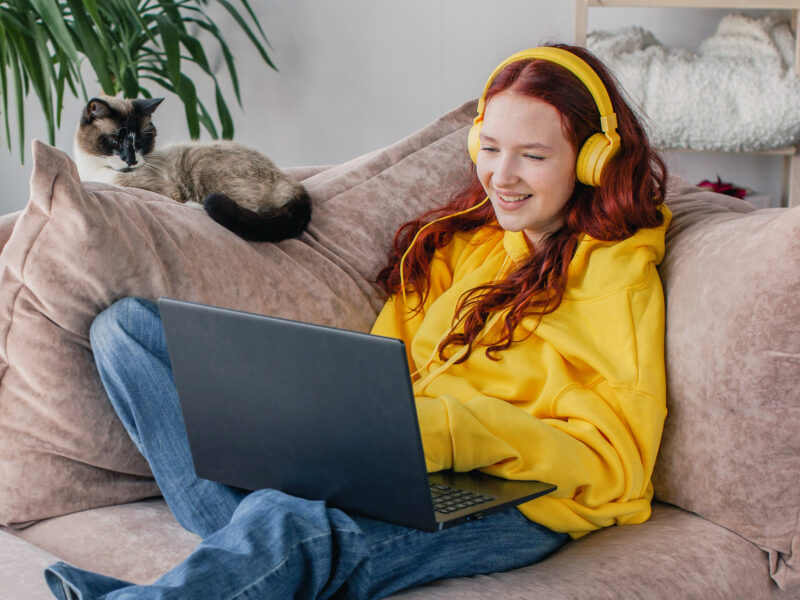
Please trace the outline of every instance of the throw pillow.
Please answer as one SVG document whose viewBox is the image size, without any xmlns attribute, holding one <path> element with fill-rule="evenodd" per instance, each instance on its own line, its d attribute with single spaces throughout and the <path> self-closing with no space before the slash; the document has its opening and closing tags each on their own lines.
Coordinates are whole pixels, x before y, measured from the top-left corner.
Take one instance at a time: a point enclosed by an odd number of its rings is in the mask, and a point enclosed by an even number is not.
<svg viewBox="0 0 800 600">
<path fill-rule="evenodd" d="M 215 224 L 205 213 L 146 191 L 82 182 L 69 156 L 40 142 L 34 142 L 30 202 L 17 221 L 0 258 L 0 524 L 14 526 L 87 508 L 131 501 L 159 493 L 146 466 L 114 415 L 96 372 L 88 339 L 89 326 L 96 314 L 123 296 L 171 297 L 359 330 L 368 330 L 383 302 L 373 280 L 390 246 L 393 233 L 401 223 L 438 204 L 463 184 L 471 166 L 466 153 L 466 132 L 475 104 L 468 103 L 413 135 L 381 151 L 320 172 L 303 181 L 315 202 L 312 224 L 302 237 L 275 244 L 247 242 Z"/>
<path fill-rule="evenodd" d="M 654 476 L 656 498 L 697 513 L 741 535 L 769 552 L 772 577 L 785 588 L 800 584 L 800 532 L 798 528 L 798 500 L 800 496 L 800 380 L 800 208 L 755 210 L 743 201 L 706 191 L 676 180 L 668 202 L 675 216 L 667 234 L 667 252 L 660 269 L 667 302 L 666 360 L 667 364 L 668 415 Z"/>
</svg>

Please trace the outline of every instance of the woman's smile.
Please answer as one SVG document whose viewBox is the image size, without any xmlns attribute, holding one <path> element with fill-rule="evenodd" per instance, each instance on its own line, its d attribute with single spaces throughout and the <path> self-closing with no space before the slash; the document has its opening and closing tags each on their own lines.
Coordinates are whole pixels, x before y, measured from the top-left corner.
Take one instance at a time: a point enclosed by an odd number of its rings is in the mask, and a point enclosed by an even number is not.
<svg viewBox="0 0 800 600">
<path fill-rule="evenodd" d="M 522 202 L 532 197 L 532 194 L 506 194 L 495 191 L 496 197 L 500 202 L 503 209 L 513 209 L 521 207 Z"/>
</svg>

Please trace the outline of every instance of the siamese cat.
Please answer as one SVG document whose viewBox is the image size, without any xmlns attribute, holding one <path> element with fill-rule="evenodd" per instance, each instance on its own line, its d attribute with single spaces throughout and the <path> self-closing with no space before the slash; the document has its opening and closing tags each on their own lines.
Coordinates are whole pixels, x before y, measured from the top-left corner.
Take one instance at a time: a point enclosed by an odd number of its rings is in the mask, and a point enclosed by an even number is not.
<svg viewBox="0 0 800 600">
<path fill-rule="evenodd" d="M 214 220 L 247 240 L 273 242 L 298 236 L 304 231 L 311 217 L 311 201 L 305 188 L 280 171 L 269 158 L 255 150 L 231 141 L 191 142 L 155 149 L 156 129 L 150 118 L 164 98 L 130 100 L 104 96 L 90 100 L 82 112 L 74 142 L 73 154 L 82 180 L 100 181 L 120 186 L 140 188 L 159 193 L 182 203 L 193 203 L 204 208 Z"/>
</svg>

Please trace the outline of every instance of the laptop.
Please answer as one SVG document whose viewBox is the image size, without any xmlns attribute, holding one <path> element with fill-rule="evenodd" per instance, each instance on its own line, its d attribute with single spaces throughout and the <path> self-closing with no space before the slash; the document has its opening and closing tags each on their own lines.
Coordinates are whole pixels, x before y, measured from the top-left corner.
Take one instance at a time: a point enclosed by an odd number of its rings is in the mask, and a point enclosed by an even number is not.
<svg viewBox="0 0 800 600">
<path fill-rule="evenodd" d="M 307 499 L 323 501 L 346 512 L 422 530 L 434 531 L 475 519 L 554 491 L 556 486 L 543 482 L 505 480 L 476 471 L 427 473 L 404 343 L 400 340 L 165 298 L 158 302 L 195 470 L 197 476 L 247 490 L 270 488 Z"/>
</svg>

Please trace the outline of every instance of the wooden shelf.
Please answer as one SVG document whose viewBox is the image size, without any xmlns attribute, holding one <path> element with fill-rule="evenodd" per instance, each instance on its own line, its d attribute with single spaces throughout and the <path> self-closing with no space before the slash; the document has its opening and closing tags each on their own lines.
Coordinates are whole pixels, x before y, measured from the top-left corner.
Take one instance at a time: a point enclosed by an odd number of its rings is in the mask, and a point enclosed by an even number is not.
<svg viewBox="0 0 800 600">
<path fill-rule="evenodd" d="M 797 20 L 800 9 L 800 0 L 575 0 L 575 44 L 585 46 L 588 32 L 588 8 L 595 7 L 697 8 L 742 10 L 749 9 L 776 10 L 791 10 L 792 28 L 797 31 Z M 800 155 L 796 146 L 764 151 L 745 152 L 741 154 L 770 155 L 782 156 L 784 162 L 781 206 L 800 206 Z M 728 153 L 724 151 L 686 149 L 680 148 L 662 148 L 661 151 L 701 153 Z M 800 35 L 796 34 L 795 65 L 795 73 L 800 77 L 800 39 Z"/>
<path fill-rule="evenodd" d="M 798 8 L 800 10 L 800 0 L 575 0 L 575 44 L 580 45 L 585 45 L 588 25 L 588 8 L 593 7 L 634 7 L 657 8 L 694 8 L 743 10 L 750 9 L 773 10 L 792 10 L 792 25 L 796 30 Z M 796 47 L 796 55 L 800 57 L 800 36 L 798 36 Z M 795 68 L 796 72 L 800 77 L 800 61 L 798 61 Z"/>
<path fill-rule="evenodd" d="M 798 153 L 798 147 L 786 147 L 784 148 L 757 151 L 746 151 L 740 152 L 721 150 L 707 149 L 709 150 L 680 148 L 659 148 L 659 150 L 666 152 L 697 153 L 718 153 L 722 154 L 735 153 L 759 155 L 771 155 L 792 156 Z"/>
<path fill-rule="evenodd" d="M 626 7 L 637 6 L 657 8 L 709 8 L 732 9 L 798 9 L 798 0 L 637 0 L 579 0 L 589 6 L 612 7 Z"/>
</svg>

